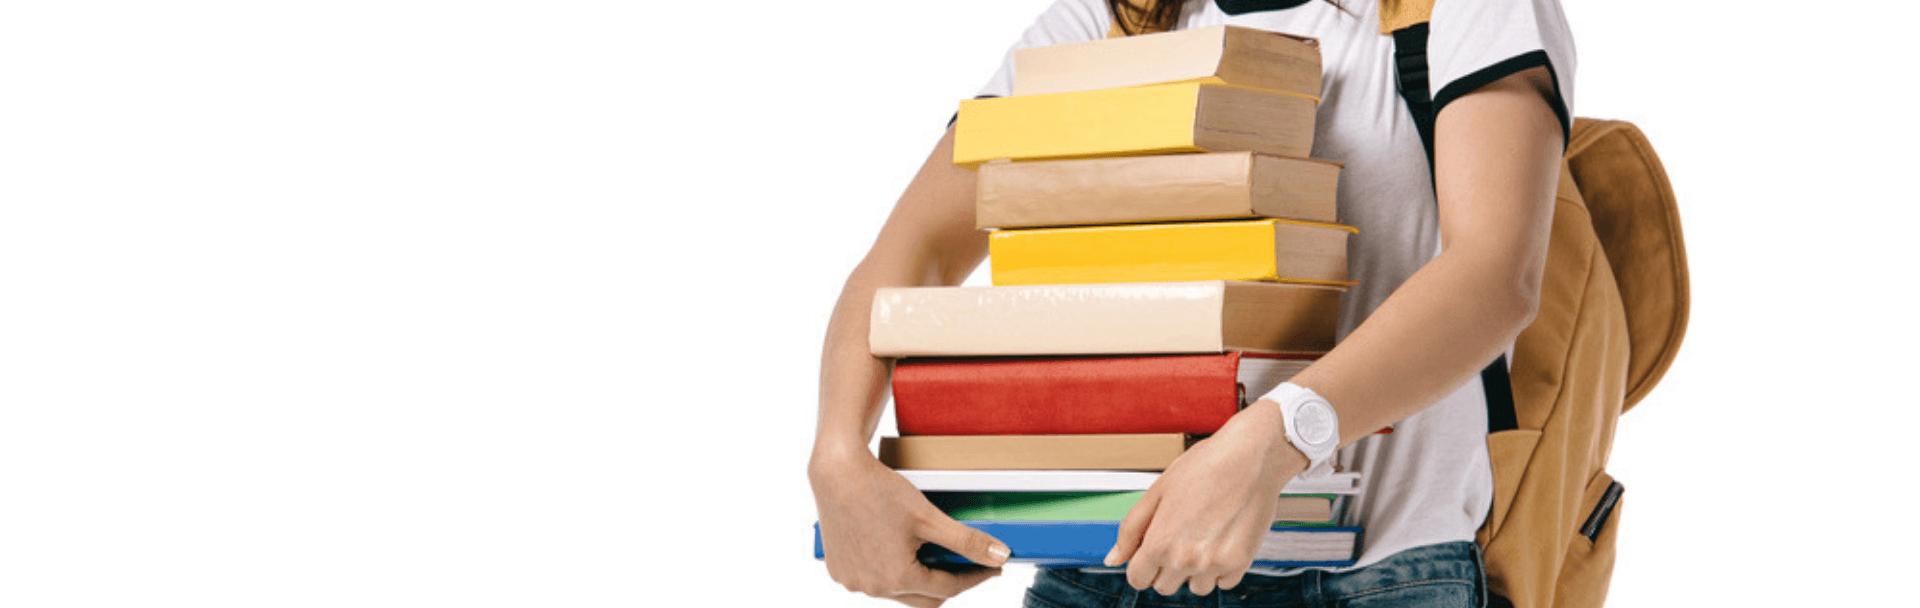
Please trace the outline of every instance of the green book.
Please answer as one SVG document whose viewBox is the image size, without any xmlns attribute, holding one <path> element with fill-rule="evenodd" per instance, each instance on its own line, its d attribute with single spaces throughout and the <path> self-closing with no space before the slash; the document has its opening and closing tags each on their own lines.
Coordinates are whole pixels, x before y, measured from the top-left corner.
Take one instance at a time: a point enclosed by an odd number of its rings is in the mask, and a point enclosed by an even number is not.
<svg viewBox="0 0 1920 608">
<path fill-rule="evenodd" d="M 930 502 L 956 520 L 1001 521 L 1120 521 L 1145 493 L 1140 491 L 1126 492 L 925 492 Z M 1335 506 L 1345 502 L 1330 494 L 1288 494 L 1282 496 L 1275 512 L 1275 523 L 1291 526 L 1332 526 L 1338 519 Z"/>
</svg>

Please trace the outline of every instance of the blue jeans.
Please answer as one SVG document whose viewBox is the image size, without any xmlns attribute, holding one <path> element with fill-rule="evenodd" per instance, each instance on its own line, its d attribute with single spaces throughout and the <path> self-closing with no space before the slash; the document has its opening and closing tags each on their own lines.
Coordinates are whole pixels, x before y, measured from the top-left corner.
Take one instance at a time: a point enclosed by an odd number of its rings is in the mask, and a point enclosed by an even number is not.
<svg viewBox="0 0 1920 608">
<path fill-rule="evenodd" d="M 1218 590 L 1206 596 L 1195 595 L 1183 587 L 1170 597 L 1150 589 L 1136 591 L 1127 584 L 1124 573 L 1087 572 L 1071 569 L 1040 569 L 1025 599 L 1026 608 L 1134 608 L 1261 607 L 1274 608 L 1481 607 L 1486 600 L 1482 558 L 1478 547 L 1472 542 L 1451 542 L 1408 549 L 1364 568 L 1339 573 L 1311 570 L 1280 577 L 1249 574 L 1234 589 Z"/>
</svg>

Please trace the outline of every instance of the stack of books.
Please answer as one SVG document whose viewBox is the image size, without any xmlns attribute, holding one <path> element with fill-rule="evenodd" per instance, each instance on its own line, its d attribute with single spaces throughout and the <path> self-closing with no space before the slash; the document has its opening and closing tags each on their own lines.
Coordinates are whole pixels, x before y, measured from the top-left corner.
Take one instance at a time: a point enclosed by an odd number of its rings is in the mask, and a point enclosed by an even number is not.
<svg viewBox="0 0 1920 608">
<path fill-rule="evenodd" d="M 1053 566 L 1098 566 L 1116 539 L 1118 523 L 1162 471 L 1187 448 L 1217 430 L 1249 401 L 1289 378 L 1333 346 L 1339 299 L 1347 286 L 1346 239 L 1354 229 L 1332 223 L 1339 164 L 1309 159 L 1320 80 L 1319 50 L 1313 40 L 1231 26 L 1020 50 L 1016 55 L 1014 96 L 963 102 L 955 129 L 955 163 L 978 169 L 977 219 L 989 235 L 993 287 L 887 288 L 875 294 L 869 343 L 874 356 L 899 357 L 891 383 L 900 437 L 882 438 L 880 456 L 951 516 L 1007 542 L 1014 560 Z M 1255 565 L 1269 567 L 1349 565 L 1356 556 L 1360 529 L 1338 525 L 1361 480 L 1353 472 L 1288 484 Z M 921 555 L 927 561 L 962 561 L 937 549 Z"/>
</svg>

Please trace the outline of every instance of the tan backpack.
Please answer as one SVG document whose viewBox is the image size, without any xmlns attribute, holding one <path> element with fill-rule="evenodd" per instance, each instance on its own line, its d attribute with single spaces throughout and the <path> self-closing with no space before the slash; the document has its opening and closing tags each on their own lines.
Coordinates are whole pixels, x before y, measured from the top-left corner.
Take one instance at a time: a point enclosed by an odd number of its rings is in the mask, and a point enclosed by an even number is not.
<svg viewBox="0 0 1920 608">
<path fill-rule="evenodd" d="M 1517 339 L 1511 366 L 1497 360 L 1482 376 L 1488 386 L 1490 451 L 1494 482 L 1493 506 L 1477 537 L 1485 555 L 1491 607 L 1571 608 L 1603 605 L 1612 570 L 1623 486 L 1605 471 L 1618 416 L 1641 400 L 1669 368 L 1682 340 L 1688 315 L 1688 273 L 1676 202 L 1666 172 L 1643 133 L 1627 122 L 1580 118 L 1574 119 L 1561 172 L 1538 313 Z M 1432 111 L 1425 80 L 1425 28 L 1435 0 L 1381 0 L 1381 34 L 1394 36 L 1403 97 L 1420 126 L 1431 158 Z M 1143 13 L 1116 16 L 1109 38 L 1157 30 L 1139 18 Z M 1157 0 L 1129 0 L 1150 9 Z"/>
</svg>

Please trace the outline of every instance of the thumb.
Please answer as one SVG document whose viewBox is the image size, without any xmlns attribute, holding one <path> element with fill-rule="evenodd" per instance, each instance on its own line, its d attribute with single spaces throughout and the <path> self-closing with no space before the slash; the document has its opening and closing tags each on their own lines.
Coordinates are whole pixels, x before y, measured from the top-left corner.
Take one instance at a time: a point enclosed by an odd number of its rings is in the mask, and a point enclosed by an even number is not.
<svg viewBox="0 0 1920 608">
<path fill-rule="evenodd" d="M 924 525 L 920 535 L 923 539 L 946 548 L 979 565 L 990 567 L 1003 566 L 1010 556 L 1010 549 L 992 536 L 954 520 L 944 514 L 939 514 Z"/>
<path fill-rule="evenodd" d="M 1150 491 L 1137 502 L 1119 524 L 1115 545 L 1103 561 L 1106 566 L 1117 566 L 1130 561 L 1142 542 L 1147 526 L 1157 509 L 1160 494 Z"/>
</svg>

